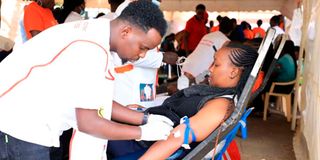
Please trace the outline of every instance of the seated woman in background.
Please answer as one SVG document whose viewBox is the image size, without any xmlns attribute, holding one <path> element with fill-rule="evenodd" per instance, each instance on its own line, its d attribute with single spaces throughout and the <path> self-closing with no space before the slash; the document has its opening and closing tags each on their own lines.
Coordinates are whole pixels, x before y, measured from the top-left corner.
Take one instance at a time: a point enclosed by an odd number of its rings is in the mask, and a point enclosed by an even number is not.
<svg viewBox="0 0 320 160">
<path fill-rule="evenodd" d="M 83 20 L 82 14 L 84 14 L 85 10 L 85 0 L 68 0 L 70 1 L 65 0 L 63 3 L 62 7 L 58 8 L 57 8 L 52 12 L 59 23 L 59 24 L 67 22 L 70 22 L 79 20 Z"/>
<path fill-rule="evenodd" d="M 273 81 L 276 82 L 288 82 L 294 80 L 296 77 L 296 72 L 297 64 L 295 58 L 294 44 L 292 40 L 287 40 L 281 53 L 278 61 L 274 70 L 274 74 Z"/>
<path fill-rule="evenodd" d="M 207 85 L 195 85 L 180 91 L 165 100 L 161 106 L 149 108 L 144 113 L 155 113 L 164 115 L 171 119 L 175 123 L 175 127 L 168 139 L 164 141 L 157 141 L 148 148 L 149 144 L 135 141 L 109 141 L 108 148 L 108 156 L 111 158 L 122 156 L 132 153 L 142 151 L 141 153 L 144 153 L 140 159 L 164 159 L 168 157 L 181 147 L 192 148 L 200 142 L 202 141 L 224 121 L 230 116 L 234 109 L 235 103 L 240 96 L 243 89 L 253 67 L 258 55 L 256 50 L 244 45 L 236 43 L 229 43 L 228 45 L 217 51 L 214 57 L 214 62 L 210 68 L 209 86 Z M 183 118 L 186 122 L 180 124 L 180 119 L 185 116 L 190 118 Z M 190 130 L 189 133 L 185 134 L 186 130 Z M 188 137 L 183 136 L 188 134 Z M 185 150 L 186 153 L 190 150 Z M 189 121 L 189 124 L 185 123 Z"/>
<path fill-rule="evenodd" d="M 34 1 L 27 5 L 24 9 L 24 14 L 23 23 L 26 35 L 28 40 L 35 36 L 41 32 L 53 26 L 58 24 L 56 20 L 53 15 L 52 10 L 55 4 L 55 0 L 34 0 Z"/>
</svg>

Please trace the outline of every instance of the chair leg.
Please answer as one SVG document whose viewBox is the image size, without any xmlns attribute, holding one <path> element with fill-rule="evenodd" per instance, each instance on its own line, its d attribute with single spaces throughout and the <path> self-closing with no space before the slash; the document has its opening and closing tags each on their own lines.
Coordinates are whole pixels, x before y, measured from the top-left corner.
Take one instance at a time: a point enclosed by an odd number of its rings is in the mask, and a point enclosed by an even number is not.
<svg viewBox="0 0 320 160">
<path fill-rule="evenodd" d="M 290 122 L 291 120 L 291 94 L 287 95 L 286 96 L 286 103 L 287 117 L 287 121 Z"/>
<path fill-rule="evenodd" d="M 282 112 L 283 112 L 285 117 L 289 116 L 288 115 L 287 105 L 285 104 L 287 104 L 286 100 L 287 102 L 286 96 L 281 96 L 280 99 L 281 97 L 281 102 L 282 106 L 281 104 L 282 108 Z"/>
<path fill-rule="evenodd" d="M 267 110 L 269 106 L 269 98 L 270 96 L 268 92 L 266 93 L 265 94 L 264 105 L 263 120 L 266 121 L 267 119 Z"/>
</svg>

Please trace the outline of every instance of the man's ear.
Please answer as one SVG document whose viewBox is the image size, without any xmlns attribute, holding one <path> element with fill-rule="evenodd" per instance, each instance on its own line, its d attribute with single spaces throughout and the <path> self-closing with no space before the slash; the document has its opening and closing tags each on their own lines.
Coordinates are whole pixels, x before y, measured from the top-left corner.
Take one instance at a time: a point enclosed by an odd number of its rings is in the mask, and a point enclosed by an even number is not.
<svg viewBox="0 0 320 160">
<path fill-rule="evenodd" d="M 128 25 L 126 25 L 122 27 L 120 32 L 120 36 L 123 40 L 124 39 L 130 34 L 131 31 L 132 33 L 132 27 Z"/>
</svg>

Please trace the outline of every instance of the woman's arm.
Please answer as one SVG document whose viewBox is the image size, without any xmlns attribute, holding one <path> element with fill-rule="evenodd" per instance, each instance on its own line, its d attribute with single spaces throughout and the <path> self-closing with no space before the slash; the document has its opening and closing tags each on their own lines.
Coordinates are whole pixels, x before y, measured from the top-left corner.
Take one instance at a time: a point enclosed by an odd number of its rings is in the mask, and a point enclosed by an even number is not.
<svg viewBox="0 0 320 160">
<path fill-rule="evenodd" d="M 32 37 L 34 37 L 42 31 L 36 30 L 30 30 L 30 33 Z"/>
<path fill-rule="evenodd" d="M 208 101 L 204 106 L 197 114 L 190 118 L 190 125 L 194 132 L 196 136 L 196 142 L 202 141 L 215 129 L 220 125 L 224 118 L 230 105 L 230 101 L 224 98 L 219 98 Z M 168 157 L 174 153 L 182 145 L 184 137 L 183 137 L 185 129 L 186 128 L 184 124 L 179 124 L 174 130 L 167 140 L 163 141 L 159 141 L 152 145 L 144 155 L 139 159 L 164 159 Z M 180 137 L 174 137 L 173 133 L 178 133 L 176 132 L 180 132 Z M 191 134 L 189 134 L 189 144 L 191 141 Z"/>
</svg>

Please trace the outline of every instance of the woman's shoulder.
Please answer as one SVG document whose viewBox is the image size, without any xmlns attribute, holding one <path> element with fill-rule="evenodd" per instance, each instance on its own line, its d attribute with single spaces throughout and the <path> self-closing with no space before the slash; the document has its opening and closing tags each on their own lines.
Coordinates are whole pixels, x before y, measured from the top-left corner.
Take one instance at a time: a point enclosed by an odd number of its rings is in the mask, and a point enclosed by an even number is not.
<svg viewBox="0 0 320 160">
<path fill-rule="evenodd" d="M 211 108 L 226 108 L 230 106 L 232 103 L 233 105 L 232 95 L 223 95 L 225 96 L 220 96 L 212 99 L 206 102 L 207 103 L 203 106 L 205 107 L 209 106 Z"/>
</svg>

